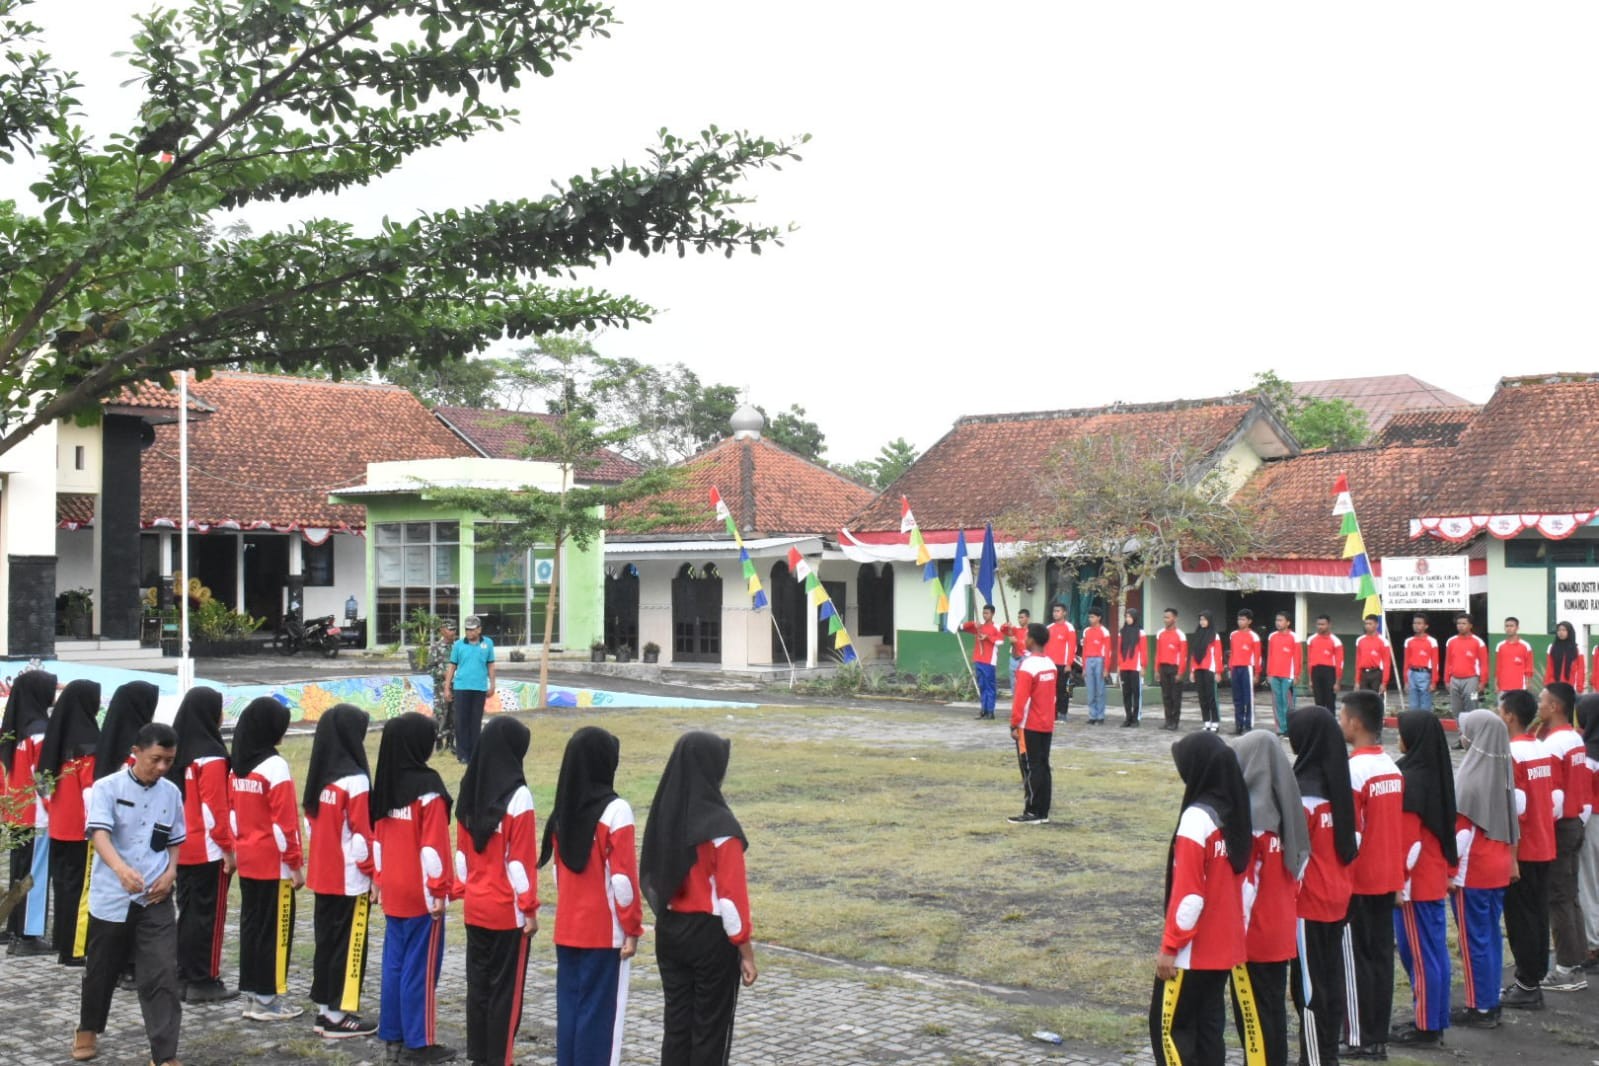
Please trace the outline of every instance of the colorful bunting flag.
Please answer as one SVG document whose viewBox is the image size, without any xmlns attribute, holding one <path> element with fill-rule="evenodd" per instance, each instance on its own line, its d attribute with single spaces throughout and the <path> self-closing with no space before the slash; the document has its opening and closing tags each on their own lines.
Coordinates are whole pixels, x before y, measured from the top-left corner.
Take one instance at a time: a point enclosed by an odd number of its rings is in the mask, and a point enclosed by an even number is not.
<svg viewBox="0 0 1599 1066">
<path fill-rule="evenodd" d="M 829 634 L 833 636 L 833 649 L 838 652 L 845 663 L 856 662 L 858 654 L 838 612 L 817 575 L 797 548 L 790 548 L 787 558 L 791 573 L 807 592 L 810 603 L 818 609 L 818 619 L 827 621 Z"/>
<path fill-rule="evenodd" d="M 710 490 L 710 500 L 718 518 L 722 519 L 729 535 L 738 547 L 742 574 L 745 579 L 753 610 L 761 610 L 769 607 L 769 600 L 760 581 L 753 561 L 742 540 L 736 522 L 718 490 L 713 486 Z"/>
<path fill-rule="evenodd" d="M 1338 533 L 1346 538 L 1342 554 L 1343 558 L 1351 560 L 1349 577 L 1357 580 L 1356 598 L 1364 601 L 1363 615 L 1377 615 L 1379 633 L 1384 630 L 1382 602 L 1378 593 L 1371 563 L 1360 529 L 1346 475 L 1339 475 L 1333 488 L 1335 502 L 1331 513 L 1341 519 Z"/>
</svg>

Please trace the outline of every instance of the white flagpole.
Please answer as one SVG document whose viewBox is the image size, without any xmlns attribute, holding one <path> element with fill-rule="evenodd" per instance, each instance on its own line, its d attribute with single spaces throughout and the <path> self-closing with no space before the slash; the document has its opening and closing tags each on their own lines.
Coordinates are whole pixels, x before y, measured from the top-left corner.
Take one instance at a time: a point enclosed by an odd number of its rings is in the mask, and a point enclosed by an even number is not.
<svg viewBox="0 0 1599 1066">
<path fill-rule="evenodd" d="M 187 372 L 182 372 L 179 378 L 180 543 L 180 570 L 183 586 L 173 591 L 179 596 L 180 610 L 180 622 L 178 678 L 179 696 L 186 694 L 193 685 L 193 664 L 190 658 L 188 583 L 191 577 L 188 536 L 189 521 L 188 420 L 187 414 L 188 400 Z"/>
</svg>

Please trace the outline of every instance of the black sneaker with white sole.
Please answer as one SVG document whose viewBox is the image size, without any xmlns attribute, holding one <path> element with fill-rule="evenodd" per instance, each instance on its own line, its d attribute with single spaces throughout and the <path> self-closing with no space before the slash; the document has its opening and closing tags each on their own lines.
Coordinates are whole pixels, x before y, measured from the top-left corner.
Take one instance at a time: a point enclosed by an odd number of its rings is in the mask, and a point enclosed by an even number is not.
<svg viewBox="0 0 1599 1066">
<path fill-rule="evenodd" d="M 1030 825 L 1043 824 L 1047 824 L 1049 820 L 1047 816 L 1025 813 L 1020 815 L 1010 816 L 1007 820 L 1014 824 L 1026 824 Z"/>
<path fill-rule="evenodd" d="M 313 1033 L 326 1039 L 342 1039 L 373 1035 L 377 1029 L 376 1023 L 364 1020 L 354 1013 L 346 1013 L 339 1021 L 334 1021 L 324 1014 L 318 1013 L 313 1028 Z"/>
</svg>

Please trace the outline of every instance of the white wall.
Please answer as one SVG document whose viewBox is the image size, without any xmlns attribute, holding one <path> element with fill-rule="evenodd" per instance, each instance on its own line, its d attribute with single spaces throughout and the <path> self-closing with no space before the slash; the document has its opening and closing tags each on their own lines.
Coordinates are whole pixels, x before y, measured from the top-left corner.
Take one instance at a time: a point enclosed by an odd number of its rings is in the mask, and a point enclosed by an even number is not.
<svg viewBox="0 0 1599 1066">
<path fill-rule="evenodd" d="M 372 604 L 363 601 L 366 594 L 366 561 L 365 538 L 356 535 L 335 533 L 330 536 L 334 547 L 334 584 L 330 587 L 305 587 L 303 616 L 309 618 L 332 614 L 337 622 L 343 622 L 345 601 L 352 595 L 357 598 L 361 617 L 370 617 Z M 299 533 L 289 534 L 298 537 Z"/>
<path fill-rule="evenodd" d="M 1541 567 L 1505 567 L 1505 542 L 1493 537 L 1485 540 L 1488 586 L 1488 629 L 1492 632 L 1501 632 L 1506 615 L 1521 618 L 1523 635 L 1550 634 L 1559 620 L 1550 618 L 1549 594 L 1550 588 L 1548 571 Z"/>
<path fill-rule="evenodd" d="M 98 589 L 98 577 L 94 554 L 94 534 L 92 529 L 66 530 L 57 529 L 56 534 L 57 574 L 56 583 L 58 593 L 71 589 L 83 588 Z"/>
<path fill-rule="evenodd" d="M 9 557 L 13 555 L 53 556 L 56 550 L 55 451 L 58 425 L 51 423 L 38 429 L 0 458 L 0 570 L 0 605 L 10 604 Z M 0 609 L 0 652 L 9 648 L 9 610 Z"/>
<path fill-rule="evenodd" d="M 680 565 L 669 561 L 643 561 L 635 564 L 639 572 L 639 647 L 654 641 L 661 649 L 660 658 L 661 663 L 671 662 L 673 652 L 671 582 Z"/>
<path fill-rule="evenodd" d="M 98 422 L 91 426 L 78 426 L 68 419 L 58 423 L 55 451 L 56 491 L 86 494 L 97 494 L 101 491 L 102 427 Z M 83 470 L 76 467 L 76 450 L 79 446 L 84 449 L 85 459 Z"/>
</svg>

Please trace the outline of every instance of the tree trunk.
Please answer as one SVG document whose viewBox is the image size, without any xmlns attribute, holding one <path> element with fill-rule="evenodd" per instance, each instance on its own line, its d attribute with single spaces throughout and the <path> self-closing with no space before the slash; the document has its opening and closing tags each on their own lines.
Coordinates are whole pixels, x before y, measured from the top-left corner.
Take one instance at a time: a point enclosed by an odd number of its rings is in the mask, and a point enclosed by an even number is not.
<svg viewBox="0 0 1599 1066">
<path fill-rule="evenodd" d="M 558 533 L 554 539 L 554 562 L 547 605 L 540 659 L 537 709 L 543 710 L 547 709 L 548 674 L 552 640 L 554 618 L 559 606 L 559 587 L 561 568 L 561 550 L 564 537 Z"/>
</svg>

